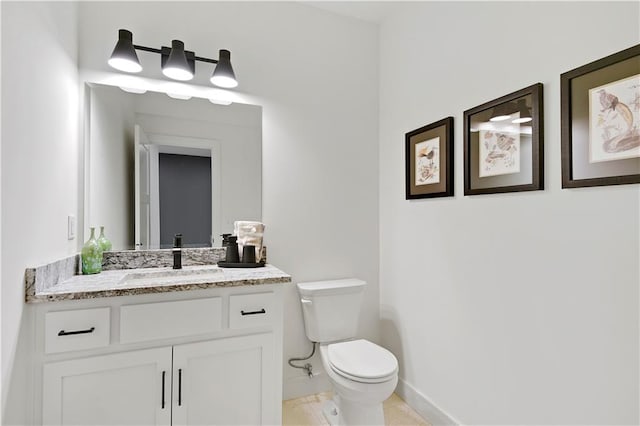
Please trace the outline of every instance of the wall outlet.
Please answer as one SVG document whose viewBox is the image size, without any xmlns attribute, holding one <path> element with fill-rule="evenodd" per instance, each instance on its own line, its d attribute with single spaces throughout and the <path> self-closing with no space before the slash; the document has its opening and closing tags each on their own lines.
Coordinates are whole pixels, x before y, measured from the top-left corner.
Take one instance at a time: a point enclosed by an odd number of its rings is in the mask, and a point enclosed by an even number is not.
<svg viewBox="0 0 640 426">
<path fill-rule="evenodd" d="M 76 235 L 76 220 L 75 216 L 69 214 L 68 219 L 68 240 L 72 240 L 75 239 Z"/>
</svg>

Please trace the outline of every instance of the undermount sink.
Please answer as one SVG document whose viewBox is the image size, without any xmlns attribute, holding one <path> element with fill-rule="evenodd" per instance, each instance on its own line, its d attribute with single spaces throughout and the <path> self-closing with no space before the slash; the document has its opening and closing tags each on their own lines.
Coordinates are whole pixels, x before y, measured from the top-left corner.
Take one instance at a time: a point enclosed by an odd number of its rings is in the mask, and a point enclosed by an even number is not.
<svg viewBox="0 0 640 426">
<path fill-rule="evenodd" d="M 224 275 L 223 269 L 215 268 L 205 268 L 201 269 L 166 269 L 155 271 L 146 271 L 132 272 L 125 275 L 118 283 L 119 286 L 136 286 L 182 284 L 191 284 L 206 283 L 218 280 Z"/>
</svg>

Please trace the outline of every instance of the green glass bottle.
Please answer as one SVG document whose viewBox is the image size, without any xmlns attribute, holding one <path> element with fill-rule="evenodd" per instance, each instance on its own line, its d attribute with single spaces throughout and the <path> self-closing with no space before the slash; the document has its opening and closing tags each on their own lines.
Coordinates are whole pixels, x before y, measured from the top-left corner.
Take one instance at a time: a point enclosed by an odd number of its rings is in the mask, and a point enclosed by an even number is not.
<svg viewBox="0 0 640 426">
<path fill-rule="evenodd" d="M 111 250 L 112 246 L 112 243 L 108 240 L 104 234 L 104 226 L 100 226 L 100 235 L 98 239 L 97 238 L 98 243 L 102 249 L 104 251 L 103 252 Z"/>
<path fill-rule="evenodd" d="M 95 236 L 95 227 L 90 227 L 90 238 L 84 245 L 81 251 L 82 271 L 83 274 L 95 274 L 101 272 L 102 266 L 103 251 Z"/>
</svg>

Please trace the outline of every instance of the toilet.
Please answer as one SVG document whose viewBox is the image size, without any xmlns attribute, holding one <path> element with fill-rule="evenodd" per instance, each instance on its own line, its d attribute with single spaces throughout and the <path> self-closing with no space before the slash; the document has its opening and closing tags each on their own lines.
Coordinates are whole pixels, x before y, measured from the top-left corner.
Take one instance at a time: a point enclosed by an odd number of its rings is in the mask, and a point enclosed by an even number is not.
<svg viewBox="0 0 640 426">
<path fill-rule="evenodd" d="M 398 379 L 398 361 L 390 351 L 367 340 L 356 338 L 360 309 L 366 283 L 358 279 L 342 279 L 338 280 L 297 283 L 301 301 L 306 335 L 311 341 L 319 343 L 321 360 L 334 389 L 334 398 L 323 406 L 323 413 L 331 425 L 384 425 L 383 402 L 394 392 Z"/>
</svg>

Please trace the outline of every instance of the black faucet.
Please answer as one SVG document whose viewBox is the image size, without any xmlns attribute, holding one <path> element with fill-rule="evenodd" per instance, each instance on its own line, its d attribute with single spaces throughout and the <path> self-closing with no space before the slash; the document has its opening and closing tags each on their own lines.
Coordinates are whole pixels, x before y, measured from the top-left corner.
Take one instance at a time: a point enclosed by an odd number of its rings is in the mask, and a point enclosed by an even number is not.
<svg viewBox="0 0 640 426">
<path fill-rule="evenodd" d="M 181 257 L 182 239 L 182 234 L 178 233 L 179 234 L 175 234 L 174 239 L 172 253 L 173 251 L 173 269 L 182 269 Z"/>
</svg>

